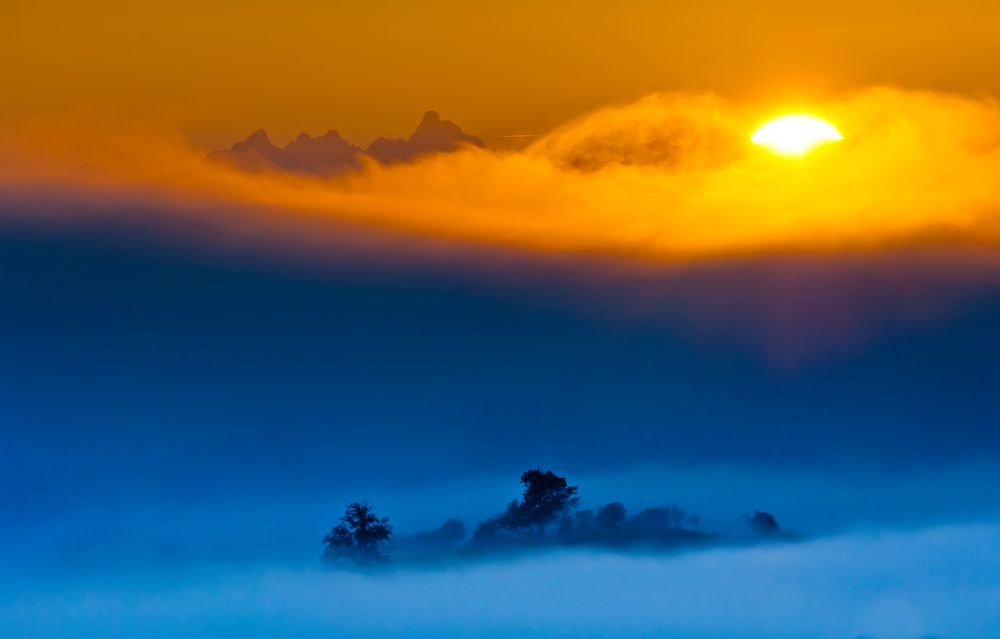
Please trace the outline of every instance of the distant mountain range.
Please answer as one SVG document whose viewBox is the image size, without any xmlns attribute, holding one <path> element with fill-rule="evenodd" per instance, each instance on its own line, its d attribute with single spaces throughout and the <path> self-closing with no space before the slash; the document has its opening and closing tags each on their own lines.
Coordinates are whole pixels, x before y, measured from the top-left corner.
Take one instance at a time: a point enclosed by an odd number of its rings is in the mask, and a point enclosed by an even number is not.
<svg viewBox="0 0 1000 639">
<path fill-rule="evenodd" d="M 207 160 L 249 171 L 281 170 L 290 172 L 326 175 L 339 173 L 359 168 L 364 158 L 370 158 L 384 164 L 406 162 L 428 154 L 454 151 L 466 146 L 485 147 L 484 143 L 477 137 L 464 133 L 461 128 L 449 120 L 442 120 L 437 112 L 429 111 L 424 114 L 415 132 L 406 139 L 399 138 L 391 139 L 380 137 L 364 149 L 349 143 L 335 129 L 315 138 L 303 133 L 284 147 L 273 145 L 264 129 L 256 131 L 245 140 L 237 143 L 227 150 L 213 151 Z"/>
</svg>

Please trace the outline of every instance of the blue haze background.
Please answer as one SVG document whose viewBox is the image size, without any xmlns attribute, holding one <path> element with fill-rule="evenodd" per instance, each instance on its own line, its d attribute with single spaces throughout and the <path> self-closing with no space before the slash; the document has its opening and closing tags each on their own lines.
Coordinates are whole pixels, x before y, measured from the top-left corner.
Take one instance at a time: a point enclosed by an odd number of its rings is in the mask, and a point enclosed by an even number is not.
<svg viewBox="0 0 1000 639">
<path fill-rule="evenodd" d="M 405 533 L 429 528 L 454 515 L 473 525 L 517 495 L 516 475 L 527 466 L 552 467 L 580 486 L 585 507 L 617 499 L 634 509 L 675 501 L 702 516 L 703 528 L 741 536 L 743 512 L 763 507 L 815 542 L 788 550 L 722 551 L 699 558 L 553 557 L 537 565 L 553 588 L 598 588 L 608 574 L 640 590 L 665 588 L 660 571 L 686 574 L 711 590 L 709 575 L 772 578 L 775 596 L 731 620 L 749 636 L 804 636 L 811 624 L 772 625 L 764 613 L 784 607 L 778 593 L 810 571 L 827 575 L 801 603 L 823 620 L 840 601 L 889 592 L 888 604 L 822 632 L 881 630 L 876 636 L 911 636 L 948 630 L 961 637 L 993 627 L 1000 572 L 980 559 L 996 556 L 1000 392 L 1000 291 L 985 286 L 941 322 L 887 324 L 856 348 L 821 356 L 796 369 L 776 367 L 759 351 L 727 340 L 692 340 L 670 320 L 615 322 L 586 309 L 608 300 L 561 298 L 525 279 L 512 288 L 419 266 L 316 263 L 206 250 L 139 232 L 7 224 L 0 228 L 0 553 L 11 585 L 0 591 L 0 619 L 24 636 L 270 636 L 286 627 L 302 636 L 405 635 L 423 620 L 429 636 L 553 636 L 579 629 L 569 604 L 511 623 L 500 610 L 531 604 L 488 587 L 492 581 L 521 589 L 536 568 L 522 562 L 425 575 L 395 575 L 380 586 L 364 581 L 372 600 L 387 591 L 405 600 L 381 627 L 317 613 L 319 591 L 346 602 L 361 597 L 350 583 L 315 571 L 320 539 L 349 498 L 371 497 Z M 472 617 L 430 623 L 434 606 L 471 605 L 469 591 L 493 623 L 471 631 Z M 728 636 L 706 607 L 704 619 L 688 619 L 686 636 Z M 974 591 L 946 602 L 939 617 L 914 613 L 938 592 Z M 957 554 L 931 582 L 917 566 L 940 551 Z M 669 630 L 667 619 L 654 615 L 626 630 L 635 636 Z M 592 619 L 595 635 L 608 636 L 620 609 Z M 884 577 L 871 577 L 864 565 L 873 552 L 882 557 Z M 736 587 L 715 603 L 746 602 L 747 593 Z M 273 588 L 279 602 L 261 612 L 257 598 Z M 901 608 L 915 615 L 911 626 L 892 628 Z"/>
</svg>

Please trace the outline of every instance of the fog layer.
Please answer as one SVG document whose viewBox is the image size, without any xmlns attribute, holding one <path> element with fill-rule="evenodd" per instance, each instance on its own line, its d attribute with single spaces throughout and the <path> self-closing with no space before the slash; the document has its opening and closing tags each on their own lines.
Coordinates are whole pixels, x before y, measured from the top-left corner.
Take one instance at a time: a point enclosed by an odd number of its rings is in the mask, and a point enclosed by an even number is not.
<svg viewBox="0 0 1000 639">
<path fill-rule="evenodd" d="M 919 532 L 857 534 L 809 542 L 655 557 L 573 553 L 524 558 L 515 562 L 467 565 L 451 569 L 356 574 L 274 564 L 221 568 L 210 563 L 182 569 L 165 567 L 98 581 L 88 578 L 5 583 L 0 594 L 0 624 L 15 636 L 84 639 L 184 637 L 188 639 L 299 637 L 732 637 L 841 637 L 914 638 L 930 636 L 984 637 L 1000 626 L 1000 576 L 995 563 L 1000 551 L 1000 529 L 995 524 L 927 529 Z"/>
</svg>

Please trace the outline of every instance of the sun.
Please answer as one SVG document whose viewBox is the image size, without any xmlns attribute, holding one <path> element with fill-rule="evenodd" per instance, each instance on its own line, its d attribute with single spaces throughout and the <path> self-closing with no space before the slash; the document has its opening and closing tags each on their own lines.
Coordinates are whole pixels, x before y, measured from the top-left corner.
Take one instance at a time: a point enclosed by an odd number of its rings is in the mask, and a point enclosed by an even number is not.
<svg viewBox="0 0 1000 639">
<path fill-rule="evenodd" d="M 751 142 L 780 155 L 792 157 L 802 157 L 819 146 L 842 140 L 843 136 L 833 124 L 821 118 L 806 114 L 790 114 L 775 118 L 764 123 L 751 136 Z"/>
</svg>

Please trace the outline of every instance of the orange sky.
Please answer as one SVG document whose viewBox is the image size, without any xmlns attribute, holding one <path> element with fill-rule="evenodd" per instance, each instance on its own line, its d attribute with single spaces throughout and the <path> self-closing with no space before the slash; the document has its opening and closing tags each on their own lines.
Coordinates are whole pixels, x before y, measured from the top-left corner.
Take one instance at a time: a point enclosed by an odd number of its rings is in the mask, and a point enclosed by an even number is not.
<svg viewBox="0 0 1000 639">
<path fill-rule="evenodd" d="M 0 122 L 15 127 L 26 117 L 55 113 L 156 118 L 175 128 L 200 147 L 221 147 L 263 126 L 281 143 L 302 129 L 315 134 L 333 127 L 360 144 L 380 134 L 408 135 L 423 110 L 433 107 L 496 146 L 498 135 L 541 132 L 585 110 L 661 90 L 693 88 L 775 102 L 822 97 L 834 91 L 885 83 L 969 93 L 1000 94 L 1000 3 L 984 0 L 843 0 L 839 2 L 705 0 L 682 3 L 653 2 L 523 1 L 480 3 L 450 1 L 341 3 L 325 1 L 198 0 L 134 1 L 4 0 L 0 5 L 3 36 L 0 40 Z"/>
<path fill-rule="evenodd" d="M 9 37 L 1 39 L 0 186 L 32 180 L 100 188 L 154 188 L 166 193 L 276 209 L 272 224 L 289 224 L 298 214 L 449 239 L 545 251 L 610 254 L 669 261 L 794 250 L 855 250 L 948 238 L 994 246 L 1000 238 L 1000 37 L 1000 6 L 968 0 L 817 3 L 713 0 L 673 8 L 661 3 L 423 3 L 238 2 L 6 2 L 0 8 Z M 225 147 L 263 126 L 280 145 L 301 130 L 317 135 L 332 127 L 357 144 L 379 135 L 408 135 L 426 108 L 434 108 L 496 148 L 504 134 L 539 133 L 515 150 L 466 149 L 401 165 L 367 165 L 356 173 L 321 179 L 281 174 L 243 174 L 204 163 L 206 149 Z M 795 109 L 826 116 L 843 130 L 845 140 L 801 161 L 778 159 L 748 143 L 751 131 L 768 117 Z"/>
<path fill-rule="evenodd" d="M 811 104 L 813 111 L 838 123 L 846 138 L 801 158 L 780 157 L 749 143 L 750 132 L 767 114 L 767 104 L 727 99 L 713 94 L 659 93 L 629 103 L 602 108 L 566 122 L 518 151 L 492 151 L 472 147 L 387 166 L 369 161 L 358 171 L 329 177 L 244 171 L 210 163 L 182 137 L 138 121 L 114 130 L 81 121 L 35 123 L 11 149 L 0 146 L 0 184 L 46 183 L 45 193 L 81 185 L 126 197 L 137 188 L 200 201 L 226 201 L 238 210 L 262 206 L 272 210 L 267 225 L 298 226 L 301 237 L 314 237 L 312 222 L 335 221 L 406 231 L 427 237 L 559 253 L 598 254 L 671 261 L 790 251 L 852 251 L 942 240 L 997 246 L 1000 236 L 1000 101 L 927 91 L 869 88 Z M 245 227 L 249 218 L 238 214 L 218 221 Z M 275 236 L 259 227 L 258 241 L 269 242 Z"/>
</svg>

